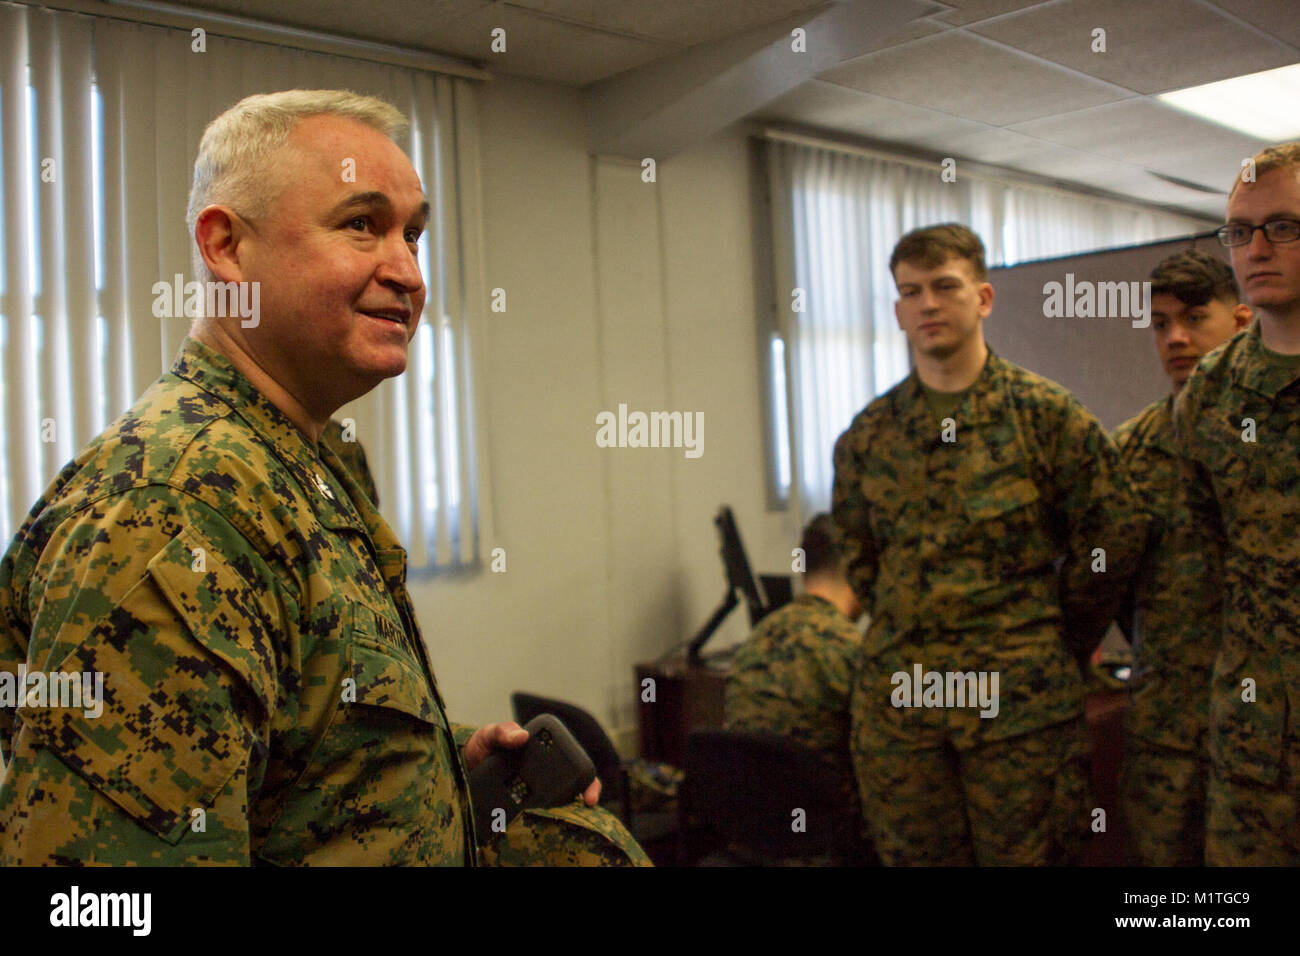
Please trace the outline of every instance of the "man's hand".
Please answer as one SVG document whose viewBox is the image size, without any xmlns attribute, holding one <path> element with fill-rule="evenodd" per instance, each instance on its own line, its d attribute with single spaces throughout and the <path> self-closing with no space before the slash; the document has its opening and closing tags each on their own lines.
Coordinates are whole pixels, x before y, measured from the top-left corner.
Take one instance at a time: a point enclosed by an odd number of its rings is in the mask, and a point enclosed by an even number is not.
<svg viewBox="0 0 1300 956">
<path fill-rule="evenodd" d="M 467 742 L 464 750 L 467 769 L 472 770 L 476 767 L 492 752 L 499 749 L 515 749 L 522 746 L 527 742 L 529 734 L 514 721 L 486 725 L 476 730 Z M 595 806 L 598 801 L 601 790 L 601 782 L 597 777 L 588 787 L 582 796 L 587 806 Z"/>
</svg>

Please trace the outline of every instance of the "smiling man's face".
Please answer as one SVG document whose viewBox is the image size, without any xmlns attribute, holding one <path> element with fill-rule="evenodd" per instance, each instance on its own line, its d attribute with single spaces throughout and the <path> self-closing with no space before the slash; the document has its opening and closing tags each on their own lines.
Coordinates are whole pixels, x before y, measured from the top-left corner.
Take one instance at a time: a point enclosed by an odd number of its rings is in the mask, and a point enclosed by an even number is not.
<svg viewBox="0 0 1300 956">
<path fill-rule="evenodd" d="M 418 177 L 408 158 L 390 138 L 365 124 L 339 116 L 323 115 L 302 119 L 269 162 L 282 165 L 284 188 L 266 216 L 255 221 L 239 252 L 245 280 L 260 281 L 261 324 L 246 334 L 253 359 L 313 414 L 322 418 L 406 368 L 408 343 L 414 335 L 427 293 L 417 262 L 417 244 L 429 212 Z"/>
<path fill-rule="evenodd" d="M 1256 231 L 1248 244 L 1231 248 L 1232 264 L 1243 300 L 1258 310 L 1279 318 L 1300 317 L 1300 241 L 1273 244 L 1269 242 L 1261 231 Z M 1227 220 L 1256 226 L 1277 218 L 1300 220 L 1300 170 L 1293 168 L 1279 168 L 1260 175 L 1256 183 L 1240 183 L 1228 201 Z"/>
</svg>

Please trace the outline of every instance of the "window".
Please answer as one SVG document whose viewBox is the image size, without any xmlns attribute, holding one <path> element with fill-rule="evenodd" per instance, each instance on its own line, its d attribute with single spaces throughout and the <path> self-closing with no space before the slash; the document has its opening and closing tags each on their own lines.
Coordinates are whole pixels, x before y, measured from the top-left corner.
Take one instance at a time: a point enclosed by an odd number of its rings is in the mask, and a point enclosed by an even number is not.
<svg viewBox="0 0 1300 956">
<path fill-rule="evenodd" d="M 887 264 L 893 247 L 906 231 L 945 220 L 967 223 L 984 239 L 989 267 L 1198 232 L 1204 224 L 1194 218 L 1037 186 L 1015 185 L 964 173 L 956 183 L 942 182 L 932 166 L 785 140 L 773 133 L 766 144 L 774 260 L 773 349 L 768 383 L 774 405 L 787 402 L 789 429 L 770 434 L 769 477 L 779 505 L 794 506 L 807 515 L 830 508 L 833 445 L 858 411 L 910 373 L 907 339 L 896 325 L 893 309 L 896 294 Z"/>
<path fill-rule="evenodd" d="M 292 88 L 345 88 L 383 97 L 411 119 L 410 154 L 435 210 L 419 252 L 428 290 L 424 319 L 411 350 L 407 372 L 336 413 L 353 419 L 381 491 L 381 506 L 409 551 L 412 569 L 474 567 L 483 520 L 477 512 L 483 458 L 475 443 L 470 349 L 483 296 L 477 257 L 477 136 L 474 91 L 469 81 L 421 71 L 209 35 L 209 55 L 192 56 L 189 32 L 0 3 L 0 220 L 13 225 L 0 233 L 0 433 L 6 453 L 0 464 L 0 534 L 6 542 L 59 469 L 168 368 L 189 327 L 189 319 L 153 317 L 154 283 L 193 278 L 184 217 L 194 156 L 205 125 L 222 110 L 249 93 Z"/>
</svg>

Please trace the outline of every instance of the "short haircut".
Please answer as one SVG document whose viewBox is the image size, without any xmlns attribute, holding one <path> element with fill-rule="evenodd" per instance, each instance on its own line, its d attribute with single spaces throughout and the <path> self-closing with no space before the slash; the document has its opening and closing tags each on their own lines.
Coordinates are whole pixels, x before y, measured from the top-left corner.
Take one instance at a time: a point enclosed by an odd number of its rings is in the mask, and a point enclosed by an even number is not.
<svg viewBox="0 0 1300 956">
<path fill-rule="evenodd" d="M 984 245 L 978 236 L 966 226 L 958 223 L 945 223 L 913 230 L 902 237 L 894 248 L 889 264 L 891 273 L 895 273 L 897 265 L 901 262 L 927 269 L 935 269 L 954 256 L 969 261 L 976 281 L 983 282 L 987 277 Z"/>
<path fill-rule="evenodd" d="M 1165 294 L 1174 296 L 1187 306 L 1200 306 L 1216 299 L 1235 306 L 1240 300 L 1239 289 L 1231 268 L 1218 258 L 1205 252 L 1192 249 L 1170 256 L 1160 262 L 1151 272 L 1151 292 L 1152 296 Z"/>
<path fill-rule="evenodd" d="M 829 513 L 820 513 L 813 518 L 803 530 L 800 546 L 804 553 L 805 561 L 805 576 L 811 576 L 844 574 L 843 553 L 841 547 L 841 532 Z"/>
<path fill-rule="evenodd" d="M 1256 180 L 1265 173 L 1279 169 L 1290 169 L 1300 174 L 1300 142 L 1289 142 L 1266 148 L 1252 157 L 1254 165 L 1254 175 Z M 1229 193 L 1230 197 L 1242 183 L 1242 172 L 1240 169 L 1234 179 L 1232 188 Z"/>
<path fill-rule="evenodd" d="M 193 237 L 198 214 L 211 204 L 225 205 L 252 220 L 267 215 L 288 179 L 286 171 L 275 168 L 269 157 L 284 145 L 295 125 L 304 118 L 320 115 L 342 116 L 365 124 L 394 139 L 407 127 L 407 120 L 399 110 L 383 100 L 342 90 L 290 90 L 246 97 L 211 121 L 205 129 L 195 162 L 186 218 L 189 235 Z M 197 248 L 193 252 L 194 273 L 201 280 L 212 279 Z"/>
</svg>

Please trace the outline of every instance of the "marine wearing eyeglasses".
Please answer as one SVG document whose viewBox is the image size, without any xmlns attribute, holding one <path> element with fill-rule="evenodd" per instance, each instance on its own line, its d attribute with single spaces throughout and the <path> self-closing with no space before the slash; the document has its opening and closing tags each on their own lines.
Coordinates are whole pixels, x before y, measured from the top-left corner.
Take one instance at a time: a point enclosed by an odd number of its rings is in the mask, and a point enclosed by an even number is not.
<svg viewBox="0 0 1300 956">
<path fill-rule="evenodd" d="M 1223 246 L 1231 248 L 1245 246 L 1251 243 L 1256 232 L 1262 232 L 1269 243 L 1275 244 L 1293 242 L 1300 238 L 1300 219 L 1275 218 L 1258 225 L 1253 225 L 1243 222 L 1233 222 L 1219 228 L 1216 234 Z"/>
<path fill-rule="evenodd" d="M 1300 537 L 1295 533 L 1300 516 L 1300 240 L 1300 142 L 1266 149 L 1252 159 L 1253 176 L 1234 183 L 1220 240 L 1229 248 L 1236 279 L 1257 320 L 1202 362 L 1175 403 L 1175 430 L 1192 520 L 1202 531 L 1205 566 L 1200 580 L 1189 581 L 1187 591 L 1210 598 L 1210 615 L 1222 638 L 1210 689 L 1209 742 L 1211 769 L 1207 798 L 1206 862 L 1213 865 L 1300 865 Z"/>
</svg>

